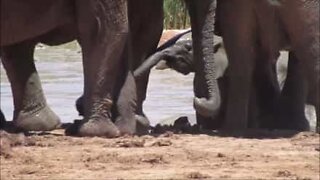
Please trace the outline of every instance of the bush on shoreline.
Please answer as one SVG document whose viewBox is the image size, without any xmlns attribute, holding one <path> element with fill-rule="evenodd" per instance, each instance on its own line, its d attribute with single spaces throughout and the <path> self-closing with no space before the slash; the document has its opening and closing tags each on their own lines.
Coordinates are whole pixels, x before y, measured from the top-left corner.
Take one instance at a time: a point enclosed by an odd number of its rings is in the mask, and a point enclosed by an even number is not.
<svg viewBox="0 0 320 180">
<path fill-rule="evenodd" d="M 164 0 L 164 25 L 165 29 L 185 29 L 189 27 L 190 27 L 190 20 L 186 6 L 184 0 Z"/>
</svg>

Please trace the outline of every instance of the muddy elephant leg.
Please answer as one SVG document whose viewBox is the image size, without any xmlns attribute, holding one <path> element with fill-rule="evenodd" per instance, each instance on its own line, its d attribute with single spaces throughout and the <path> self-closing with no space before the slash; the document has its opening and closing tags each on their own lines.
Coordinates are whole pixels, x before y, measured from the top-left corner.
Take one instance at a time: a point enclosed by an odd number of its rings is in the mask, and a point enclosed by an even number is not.
<svg viewBox="0 0 320 180">
<path fill-rule="evenodd" d="M 280 87 L 278 83 L 275 64 L 274 63 L 278 57 L 279 53 L 275 55 L 269 52 L 265 51 L 259 47 L 257 49 L 257 55 L 255 68 L 254 72 L 253 83 L 254 84 L 257 97 L 257 102 L 256 107 L 257 105 L 259 111 L 254 121 L 257 121 L 258 128 L 275 128 L 277 123 L 274 117 L 275 111 L 278 101 L 280 94 Z"/>
<path fill-rule="evenodd" d="M 194 107 L 196 111 L 197 117 L 197 122 L 202 128 L 207 129 L 211 129 L 218 125 L 213 119 L 215 117 L 220 113 L 221 100 L 220 93 L 217 80 L 218 77 L 216 64 L 214 60 L 214 46 L 213 42 L 214 34 L 214 24 L 216 5 L 216 1 L 208 0 L 204 0 L 200 1 L 196 0 L 186 0 L 191 20 L 194 55 L 195 68 L 194 87 L 195 98 L 194 101 Z"/>
<path fill-rule="evenodd" d="M 283 88 L 279 102 L 277 114 L 277 123 L 275 128 L 285 129 L 304 130 L 309 130 L 309 125 L 308 121 L 305 116 L 305 105 L 307 93 L 307 80 L 303 73 L 300 62 L 291 51 L 289 57 L 288 68 L 286 80 Z"/>
<path fill-rule="evenodd" d="M 119 97 L 117 100 L 117 111 L 119 115 L 116 119 L 115 123 L 119 129 L 121 134 L 128 134 L 133 135 L 131 134 L 136 134 L 137 122 L 135 118 L 136 102 L 136 89 L 135 80 L 132 73 L 128 72 L 124 83 L 120 91 Z"/>
<path fill-rule="evenodd" d="M 138 68 L 144 61 L 148 56 L 154 53 L 157 47 L 162 33 L 163 27 L 163 1 L 161 0 L 154 1 L 146 0 L 135 0 L 133 1 L 129 1 L 129 16 L 131 35 L 131 39 L 132 53 L 130 57 L 133 69 Z M 137 107 L 136 111 L 137 129 L 141 133 L 145 133 L 147 129 L 149 129 L 150 122 L 143 111 L 143 103 L 146 98 L 147 88 L 149 79 L 149 75 L 150 71 L 136 78 Z M 140 7 L 148 7 L 143 9 Z"/>
<path fill-rule="evenodd" d="M 20 44 L 4 47 L 3 48 L 1 53 L 2 55 L 2 61 L 7 73 L 8 77 L 10 81 L 14 99 L 14 113 L 13 122 L 16 128 L 28 131 L 47 131 L 55 129 L 56 127 L 60 125 L 60 120 L 56 114 L 49 108 L 46 102 L 43 92 L 38 74 L 34 63 L 33 56 L 34 51 L 35 43 L 26 42 Z"/>
<path fill-rule="evenodd" d="M 82 48 L 83 55 L 84 73 L 84 120 L 79 129 L 79 136 L 98 136 L 115 137 L 119 135 L 119 130 L 111 120 L 111 108 L 113 103 L 112 98 L 118 71 L 120 67 L 121 58 L 127 44 L 128 30 L 127 5 L 125 0 L 104 0 L 92 1 L 80 0 L 76 2 L 77 6 L 79 31 L 79 41 Z"/>
<path fill-rule="evenodd" d="M 239 50 L 241 46 L 236 46 L 234 43 L 233 47 L 228 48 L 226 44 L 226 48 L 229 53 L 230 64 L 229 69 L 230 73 L 229 88 L 227 92 L 227 102 L 226 117 L 225 122 L 223 126 L 224 129 L 234 131 L 240 130 L 244 130 L 248 125 L 249 113 L 248 109 L 249 107 L 252 78 L 253 61 L 253 54 L 250 52 L 245 52 L 244 48 L 242 52 L 247 55 L 239 55 L 239 53 L 235 53 L 235 48 Z M 241 66 L 240 62 L 244 63 Z"/>
<path fill-rule="evenodd" d="M 292 108 L 291 112 L 298 111 L 300 118 L 297 122 L 292 122 L 291 128 L 298 130 L 308 130 L 310 126 L 305 123 L 306 122 L 303 110 L 306 100 L 308 91 L 314 97 L 317 114 L 317 120 L 319 123 L 319 103 L 320 99 L 319 95 L 320 67 L 320 50 L 319 46 L 320 42 L 320 33 L 319 35 L 320 27 L 319 20 L 320 16 L 319 11 L 320 6 L 319 1 L 290 1 L 284 2 L 282 10 L 280 11 L 282 20 L 285 26 L 292 48 L 291 52 L 293 53 L 289 59 L 289 63 L 288 72 L 287 77 L 299 78 L 292 83 L 293 87 L 287 88 L 287 91 L 291 93 L 297 93 L 294 98 L 290 99 Z M 299 109 L 292 109 L 297 107 L 299 104 Z M 297 87 L 299 82 L 301 86 Z M 299 75 L 295 75 L 296 72 Z"/>
<path fill-rule="evenodd" d="M 221 28 L 226 51 L 228 55 L 229 63 L 228 71 L 229 77 L 227 98 L 226 119 L 223 128 L 230 131 L 244 130 L 248 125 L 248 111 L 250 99 L 250 91 L 254 66 L 254 61 L 256 58 L 256 36 L 255 32 L 256 20 L 252 15 L 251 11 L 246 8 L 253 5 L 248 2 L 244 3 L 236 0 L 233 1 L 219 1 L 218 8 L 220 8 L 221 15 L 219 15 Z"/>
<path fill-rule="evenodd" d="M 137 78 L 136 81 L 137 105 L 136 114 L 135 118 L 137 122 L 137 129 L 140 133 L 138 134 L 145 134 L 149 128 L 150 124 L 150 122 L 143 110 L 143 103 L 146 98 L 148 82 L 149 80 L 149 76 L 150 72 L 149 72 L 145 74 L 145 76 Z"/>
</svg>

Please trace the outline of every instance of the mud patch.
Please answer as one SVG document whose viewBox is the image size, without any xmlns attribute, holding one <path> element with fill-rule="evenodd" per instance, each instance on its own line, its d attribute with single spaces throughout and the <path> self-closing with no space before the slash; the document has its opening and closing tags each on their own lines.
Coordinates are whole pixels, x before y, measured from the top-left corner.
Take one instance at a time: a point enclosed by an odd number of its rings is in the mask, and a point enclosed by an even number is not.
<svg viewBox="0 0 320 180">
<path fill-rule="evenodd" d="M 208 179 L 211 177 L 209 175 L 203 174 L 199 172 L 190 172 L 192 173 L 188 173 L 186 176 L 186 178 L 191 179 Z"/>
</svg>

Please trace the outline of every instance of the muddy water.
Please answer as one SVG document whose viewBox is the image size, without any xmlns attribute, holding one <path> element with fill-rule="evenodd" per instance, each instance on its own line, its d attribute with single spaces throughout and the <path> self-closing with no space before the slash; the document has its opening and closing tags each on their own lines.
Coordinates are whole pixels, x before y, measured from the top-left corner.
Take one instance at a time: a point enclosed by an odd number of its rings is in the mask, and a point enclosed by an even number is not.
<svg viewBox="0 0 320 180">
<path fill-rule="evenodd" d="M 41 45 L 37 47 L 35 55 L 36 62 L 36 66 L 40 75 L 43 87 L 48 103 L 57 114 L 59 115 L 63 122 L 71 122 L 75 119 L 80 118 L 77 114 L 74 104 L 75 100 L 83 93 L 83 80 L 80 47 L 74 42 L 62 46 L 50 47 Z M 151 121 L 152 126 L 153 125 L 165 119 L 171 119 L 181 115 L 194 116 L 194 111 L 192 107 L 192 96 L 193 98 L 192 83 L 193 78 L 192 75 L 184 76 L 170 70 L 153 70 L 151 74 L 147 97 L 144 107 L 146 114 Z M 4 70 L 1 65 L 1 108 L 8 120 L 12 119 L 13 106 L 11 89 Z"/>
<path fill-rule="evenodd" d="M 35 53 L 36 65 L 39 72 L 43 87 L 48 103 L 52 108 L 61 118 L 63 122 L 71 122 L 75 119 L 82 118 L 77 115 L 74 104 L 75 100 L 83 93 L 83 80 L 80 47 L 74 42 L 61 46 L 54 47 L 42 46 L 38 46 Z M 192 105 L 193 94 L 192 85 L 193 75 L 184 76 L 171 70 L 152 70 L 150 78 L 149 86 L 147 95 L 147 99 L 144 104 L 144 109 L 146 114 L 150 119 L 152 126 L 159 122 L 167 122 L 180 116 L 188 116 L 190 121 L 194 122 L 194 111 Z M 1 108 L 5 114 L 8 120 L 12 119 L 12 114 L 13 110 L 11 90 L 3 67 L 1 65 Z M 278 65 L 279 81 L 281 85 L 284 80 L 286 75 L 285 71 L 288 57 L 286 53 L 282 53 Z M 314 129 L 316 122 L 315 108 L 311 106 L 306 106 L 306 114 L 312 128 Z"/>
</svg>

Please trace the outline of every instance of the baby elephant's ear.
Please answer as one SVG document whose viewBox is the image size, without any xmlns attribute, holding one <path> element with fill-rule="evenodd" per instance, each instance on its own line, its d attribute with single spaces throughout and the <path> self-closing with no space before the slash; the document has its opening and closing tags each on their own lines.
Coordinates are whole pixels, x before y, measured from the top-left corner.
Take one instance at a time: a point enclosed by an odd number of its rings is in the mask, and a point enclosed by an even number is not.
<svg viewBox="0 0 320 180">
<path fill-rule="evenodd" d="M 157 64 L 155 69 L 160 70 L 164 70 L 170 68 L 167 63 L 167 61 L 163 60 L 162 60 L 158 63 Z"/>
</svg>

